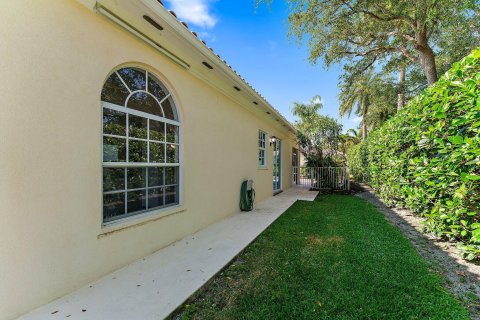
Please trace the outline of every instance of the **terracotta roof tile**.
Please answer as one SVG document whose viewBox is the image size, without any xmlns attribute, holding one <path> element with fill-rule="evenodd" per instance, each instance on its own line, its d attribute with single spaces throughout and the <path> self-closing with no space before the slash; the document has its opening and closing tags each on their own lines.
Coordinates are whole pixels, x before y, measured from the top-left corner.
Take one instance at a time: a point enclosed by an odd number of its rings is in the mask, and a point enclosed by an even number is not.
<svg viewBox="0 0 480 320">
<path fill-rule="evenodd" d="M 197 33 L 193 31 L 190 30 L 193 35 L 200 41 L 210 50 L 229 68 L 251 89 L 263 99 L 267 104 L 269 106 L 273 109 L 288 123 L 290 122 L 275 108 L 265 99 L 263 95 L 262 95 L 235 70 L 228 64 L 226 60 L 222 59 L 220 55 L 214 51 L 213 47 L 208 47 L 205 41 L 199 38 Z M 174 16 L 178 22 L 185 26 L 188 30 L 189 29 L 188 24 L 184 22 L 179 20 L 176 14 L 173 10 L 168 10 L 168 12 Z M 162 1 L 163 0 L 157 0 L 161 5 L 165 7 L 165 6 Z M 258 103 L 254 103 L 257 104 L 258 106 Z M 269 112 L 266 113 L 270 114 Z M 279 121 L 278 118 L 277 121 Z"/>
</svg>

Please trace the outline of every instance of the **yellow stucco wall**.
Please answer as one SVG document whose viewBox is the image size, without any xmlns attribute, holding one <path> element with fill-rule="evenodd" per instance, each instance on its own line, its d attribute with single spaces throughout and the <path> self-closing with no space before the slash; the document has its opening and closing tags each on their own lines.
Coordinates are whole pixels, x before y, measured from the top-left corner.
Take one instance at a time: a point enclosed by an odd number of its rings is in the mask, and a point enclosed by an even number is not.
<svg viewBox="0 0 480 320">
<path fill-rule="evenodd" d="M 257 164 L 257 142 L 259 129 L 283 139 L 283 189 L 291 186 L 291 150 L 294 140 L 291 133 L 281 131 L 275 123 L 258 117 L 174 64 L 140 41 L 74 1 L 68 0 L 1 0 L 0 8 L 0 176 L 0 319 L 12 318 L 50 301 L 229 215 L 238 211 L 240 182 L 245 178 L 253 178 L 258 202 L 272 195 L 272 148 L 268 153 L 268 170 L 259 170 Z M 105 231 L 101 226 L 102 202 L 101 135 L 100 91 L 106 76 L 116 66 L 130 62 L 143 65 L 158 75 L 172 90 L 177 100 L 182 120 L 182 143 L 183 211 L 148 223 L 99 237 Z"/>
</svg>

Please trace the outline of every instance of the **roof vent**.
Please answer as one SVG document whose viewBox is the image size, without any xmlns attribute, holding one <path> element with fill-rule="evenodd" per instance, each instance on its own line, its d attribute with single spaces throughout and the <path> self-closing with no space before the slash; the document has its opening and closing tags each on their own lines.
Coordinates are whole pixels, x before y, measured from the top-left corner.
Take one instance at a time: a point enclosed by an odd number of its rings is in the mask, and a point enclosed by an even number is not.
<svg viewBox="0 0 480 320">
<path fill-rule="evenodd" d="M 213 67 L 208 63 L 204 61 L 204 62 L 201 63 L 209 69 L 213 69 Z"/>
<path fill-rule="evenodd" d="M 258 102 L 254 101 L 253 100 L 253 104 L 258 105 Z"/>
<path fill-rule="evenodd" d="M 272 114 L 268 111 L 265 113 L 270 114 Z"/>
<path fill-rule="evenodd" d="M 242 91 L 241 90 L 239 87 L 235 86 L 233 88 L 238 91 Z"/>
<path fill-rule="evenodd" d="M 143 18 L 153 26 L 157 29 L 161 31 L 164 29 L 163 27 L 150 17 L 147 15 L 143 15 Z"/>
</svg>

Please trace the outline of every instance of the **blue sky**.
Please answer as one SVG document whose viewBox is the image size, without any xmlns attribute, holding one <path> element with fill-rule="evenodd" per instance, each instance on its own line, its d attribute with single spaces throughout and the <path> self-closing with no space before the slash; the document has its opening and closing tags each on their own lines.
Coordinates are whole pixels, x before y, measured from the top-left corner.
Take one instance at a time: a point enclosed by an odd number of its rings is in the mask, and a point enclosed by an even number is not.
<svg viewBox="0 0 480 320">
<path fill-rule="evenodd" d="M 344 130 L 357 127 L 360 119 L 352 115 L 350 119 L 345 118 L 340 119 L 338 114 L 337 85 L 341 69 L 338 65 L 325 70 L 320 62 L 315 67 L 308 62 L 308 49 L 305 45 L 301 45 L 294 39 L 288 38 L 288 7 L 283 0 L 275 0 L 269 9 L 264 3 L 255 11 L 254 0 L 166 0 L 166 7 L 175 11 L 179 19 L 188 23 L 190 28 L 198 33 L 200 37 L 219 54 L 291 122 L 295 121 L 291 111 L 293 102 L 307 102 L 318 93 L 322 98 L 324 106 L 320 113 L 337 118 L 344 126 Z"/>
</svg>

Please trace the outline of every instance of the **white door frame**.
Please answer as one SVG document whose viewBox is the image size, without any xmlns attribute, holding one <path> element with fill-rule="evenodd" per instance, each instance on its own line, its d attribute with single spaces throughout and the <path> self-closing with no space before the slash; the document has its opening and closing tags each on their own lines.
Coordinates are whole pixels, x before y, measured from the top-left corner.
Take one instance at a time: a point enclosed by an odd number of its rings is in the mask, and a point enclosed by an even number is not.
<svg viewBox="0 0 480 320">
<path fill-rule="evenodd" d="M 278 143 L 279 145 L 278 153 L 279 165 L 278 172 L 279 184 L 279 188 L 276 188 L 276 184 L 273 184 L 273 194 L 276 194 L 282 192 L 283 188 L 282 187 L 283 182 L 282 175 L 283 170 L 282 169 L 282 163 L 283 165 L 282 156 L 282 152 L 283 148 L 282 144 L 282 140 L 281 140 L 277 138 L 274 142 L 273 155 L 273 179 L 275 179 L 275 169 L 276 163 L 275 165 L 276 160 L 275 155 L 275 149 Z"/>
</svg>

